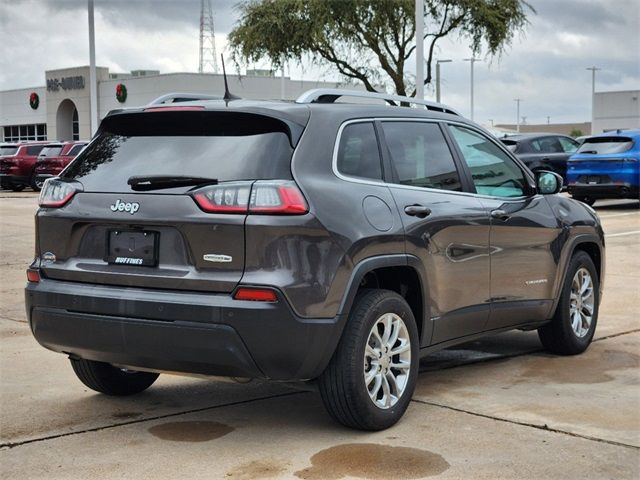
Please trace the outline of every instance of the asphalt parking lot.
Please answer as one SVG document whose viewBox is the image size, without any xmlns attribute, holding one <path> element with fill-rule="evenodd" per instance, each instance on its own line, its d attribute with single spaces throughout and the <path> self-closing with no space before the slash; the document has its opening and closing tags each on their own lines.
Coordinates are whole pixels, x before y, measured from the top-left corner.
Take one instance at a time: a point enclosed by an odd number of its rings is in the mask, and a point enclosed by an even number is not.
<svg viewBox="0 0 640 480">
<path fill-rule="evenodd" d="M 595 342 L 583 356 L 556 357 L 543 353 L 535 332 L 512 332 L 444 351 L 423 359 L 416 393 L 405 417 L 397 426 L 379 433 L 353 432 L 334 423 L 324 411 L 318 394 L 303 387 L 254 381 L 247 384 L 163 375 L 150 390 L 130 398 L 109 398 L 90 391 L 76 379 L 65 357 L 39 347 L 29 332 L 23 305 L 24 271 L 33 254 L 33 216 L 37 202 L 35 193 L 0 192 L 0 460 L 1 478 L 217 478 L 240 479 L 283 478 L 322 479 L 361 478 L 384 479 L 426 478 L 562 478 L 567 479 L 640 478 L 640 257 L 640 210 L 637 202 L 602 201 L 595 204 L 607 234 L 607 262 L 606 283 Z"/>
</svg>

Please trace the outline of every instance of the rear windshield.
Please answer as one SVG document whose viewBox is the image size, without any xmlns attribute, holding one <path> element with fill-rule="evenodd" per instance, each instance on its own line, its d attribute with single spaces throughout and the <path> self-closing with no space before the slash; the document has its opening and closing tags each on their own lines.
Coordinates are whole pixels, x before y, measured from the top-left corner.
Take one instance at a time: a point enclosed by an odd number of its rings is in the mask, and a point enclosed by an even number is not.
<svg viewBox="0 0 640 480">
<path fill-rule="evenodd" d="M 49 157 L 58 155 L 61 151 L 62 149 L 62 145 L 58 145 L 54 146 L 47 146 L 43 148 L 42 149 L 39 154 L 39 156 L 45 156 Z"/>
<path fill-rule="evenodd" d="M 633 146 L 633 140 L 629 137 L 593 137 L 591 138 L 587 138 L 577 151 L 578 154 L 612 154 L 625 152 Z"/>
<path fill-rule="evenodd" d="M 15 155 L 19 147 L 15 146 L 0 146 L 0 155 L 5 156 Z"/>
<path fill-rule="evenodd" d="M 76 158 L 65 171 L 64 177 L 76 180 L 83 184 L 85 191 L 114 192 L 132 192 L 127 180 L 133 176 L 188 176 L 214 178 L 220 181 L 274 179 L 291 179 L 290 161 L 293 151 L 285 124 L 275 119 L 258 115 L 237 113 L 201 112 L 163 112 L 118 115 L 104 121 L 99 134 Z M 163 190 L 156 193 L 172 192 Z"/>
</svg>

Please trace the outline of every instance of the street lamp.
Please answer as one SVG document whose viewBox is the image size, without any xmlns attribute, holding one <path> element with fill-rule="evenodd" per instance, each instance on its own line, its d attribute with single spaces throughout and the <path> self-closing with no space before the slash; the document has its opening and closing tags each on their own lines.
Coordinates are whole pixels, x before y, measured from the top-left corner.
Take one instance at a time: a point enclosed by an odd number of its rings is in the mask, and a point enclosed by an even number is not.
<svg viewBox="0 0 640 480">
<path fill-rule="evenodd" d="M 592 84 L 591 107 L 591 135 L 595 134 L 594 125 L 594 121 L 595 99 L 595 83 L 596 71 L 600 70 L 602 69 L 595 67 L 597 66 L 592 66 L 585 69 L 592 71 Z"/>
<path fill-rule="evenodd" d="M 424 100 L 424 20 L 424 0 L 415 0 L 415 13 L 416 35 L 416 98 L 420 100 Z"/>
<path fill-rule="evenodd" d="M 450 59 L 443 59 L 441 60 L 436 60 L 436 101 L 439 103 L 441 100 L 441 90 L 440 83 L 441 79 L 440 74 L 440 64 L 443 63 L 449 63 L 453 61 Z"/>
<path fill-rule="evenodd" d="M 517 98 L 513 100 L 515 101 L 517 105 L 517 109 L 516 116 L 517 116 L 516 129 L 519 134 L 520 130 L 520 102 L 523 100 L 519 98 Z"/>
<path fill-rule="evenodd" d="M 480 60 L 474 57 L 463 60 L 470 62 L 470 117 L 472 121 L 474 118 L 474 63 Z"/>
</svg>

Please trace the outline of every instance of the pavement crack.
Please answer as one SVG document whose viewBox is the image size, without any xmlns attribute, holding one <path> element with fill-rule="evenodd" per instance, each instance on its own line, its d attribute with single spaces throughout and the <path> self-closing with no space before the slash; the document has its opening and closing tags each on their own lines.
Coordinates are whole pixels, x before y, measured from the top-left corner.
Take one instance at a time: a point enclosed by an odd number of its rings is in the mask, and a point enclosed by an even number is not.
<svg viewBox="0 0 640 480">
<path fill-rule="evenodd" d="M 576 438 L 628 448 L 636 450 L 640 450 L 639 446 L 624 443 L 575 433 L 550 427 L 546 424 L 542 425 L 526 422 L 519 421 L 477 412 L 434 402 L 414 398 L 410 401 L 417 403 L 437 407 L 491 420 L 523 426 L 545 431 L 570 436 Z"/>
<path fill-rule="evenodd" d="M 137 419 L 119 423 L 63 433 L 30 439 L 17 442 L 10 442 L 0 443 L 0 449 L 4 450 L 34 443 L 37 443 L 64 437 L 96 432 L 129 425 L 185 415 L 210 410 L 226 407 L 241 405 L 249 403 L 307 393 L 306 391 L 296 391 L 273 395 L 260 397 L 217 405 L 199 408 L 149 417 Z"/>
</svg>

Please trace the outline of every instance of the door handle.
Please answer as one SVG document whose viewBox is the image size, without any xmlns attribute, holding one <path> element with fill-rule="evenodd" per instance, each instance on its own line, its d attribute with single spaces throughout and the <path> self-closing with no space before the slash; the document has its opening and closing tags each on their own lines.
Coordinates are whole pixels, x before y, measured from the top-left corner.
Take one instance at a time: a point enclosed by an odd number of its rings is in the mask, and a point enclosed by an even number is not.
<svg viewBox="0 0 640 480">
<path fill-rule="evenodd" d="M 431 214 L 431 210 L 427 207 L 420 205 L 409 205 L 404 208 L 404 212 L 408 215 L 413 216 L 420 218 L 424 218 Z"/>
<path fill-rule="evenodd" d="M 491 217 L 505 221 L 509 219 L 510 215 L 504 210 L 501 209 L 491 210 Z"/>
</svg>

